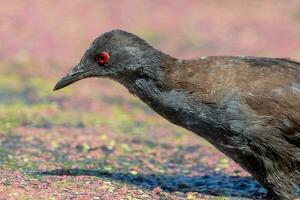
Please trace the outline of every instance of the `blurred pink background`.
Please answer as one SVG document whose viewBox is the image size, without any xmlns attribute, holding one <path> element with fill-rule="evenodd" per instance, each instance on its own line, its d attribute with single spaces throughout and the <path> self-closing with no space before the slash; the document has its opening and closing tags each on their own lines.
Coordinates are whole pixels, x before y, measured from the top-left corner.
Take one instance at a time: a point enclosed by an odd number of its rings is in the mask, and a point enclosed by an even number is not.
<svg viewBox="0 0 300 200">
<path fill-rule="evenodd" d="M 141 36 L 152 45 L 174 56 L 181 58 L 189 58 L 210 55 L 248 55 L 278 57 L 289 57 L 300 60 L 300 0 L 294 0 L 285 1 L 279 0 L 268 1 L 252 0 L 247 1 L 225 0 L 221 1 L 205 0 L 191 0 L 187 1 L 179 0 L 153 0 L 149 1 L 145 0 L 102 1 L 96 0 L 67 0 L 55 1 L 45 0 L 41 1 L 33 0 L 2 0 L 0 8 L 0 36 L 1 40 L 0 53 L 0 60 L 9 62 L 21 60 L 41 64 L 47 71 L 49 66 L 58 66 L 55 70 L 68 69 L 78 62 L 83 52 L 95 38 L 104 32 L 114 29 L 123 29 Z"/>
</svg>

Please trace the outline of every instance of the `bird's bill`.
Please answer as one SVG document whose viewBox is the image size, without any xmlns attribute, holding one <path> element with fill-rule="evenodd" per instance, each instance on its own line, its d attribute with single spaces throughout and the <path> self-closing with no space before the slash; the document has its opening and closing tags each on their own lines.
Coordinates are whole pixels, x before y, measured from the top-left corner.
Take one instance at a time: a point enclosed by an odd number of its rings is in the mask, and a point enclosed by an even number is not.
<svg viewBox="0 0 300 200">
<path fill-rule="evenodd" d="M 88 71 L 81 69 L 77 66 L 71 72 L 65 76 L 60 80 L 58 81 L 53 90 L 58 90 L 63 88 L 75 82 L 85 78 L 89 76 L 90 75 L 89 71 Z"/>
</svg>

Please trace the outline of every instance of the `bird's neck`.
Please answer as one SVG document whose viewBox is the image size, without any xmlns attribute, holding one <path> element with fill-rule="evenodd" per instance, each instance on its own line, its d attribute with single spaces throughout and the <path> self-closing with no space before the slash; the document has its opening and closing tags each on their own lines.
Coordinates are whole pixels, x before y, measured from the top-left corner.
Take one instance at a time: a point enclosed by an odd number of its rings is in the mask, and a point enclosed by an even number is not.
<svg viewBox="0 0 300 200">
<path fill-rule="evenodd" d="M 168 76 L 167 74 L 174 69 L 170 68 L 177 68 L 181 61 L 159 51 L 155 51 L 153 56 L 146 56 L 152 59 L 148 62 L 144 62 L 144 65 L 138 75 L 132 76 L 121 82 L 132 94 L 138 97 L 145 103 L 155 111 L 162 116 L 177 125 L 186 127 L 186 120 L 190 117 L 187 117 L 185 112 L 192 109 L 189 99 L 189 93 L 175 89 L 171 88 L 166 84 Z M 196 107 L 200 108 L 201 104 Z"/>
<path fill-rule="evenodd" d="M 170 116 L 174 116 L 175 112 L 178 112 L 180 106 L 175 104 L 180 104 L 179 95 L 183 100 L 184 95 L 177 94 L 177 92 L 171 89 L 166 87 L 165 82 L 166 75 L 169 67 L 175 66 L 179 60 L 168 55 L 160 51 L 153 49 L 152 55 L 145 56 L 147 57 L 145 58 L 150 60 L 143 60 L 143 65 L 137 73 L 139 74 L 131 75 L 128 79 L 128 77 L 121 82 L 132 94 L 138 97 L 145 103 L 158 113 L 169 120 L 177 124 L 174 120 L 170 119 Z"/>
</svg>

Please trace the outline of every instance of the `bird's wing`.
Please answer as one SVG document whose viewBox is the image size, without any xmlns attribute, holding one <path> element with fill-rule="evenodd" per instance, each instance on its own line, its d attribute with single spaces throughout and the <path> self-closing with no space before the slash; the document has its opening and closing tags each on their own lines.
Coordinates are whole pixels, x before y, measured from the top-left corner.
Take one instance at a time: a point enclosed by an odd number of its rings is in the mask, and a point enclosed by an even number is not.
<svg viewBox="0 0 300 200">
<path fill-rule="evenodd" d="M 278 128 L 293 144 L 300 148 L 300 87 L 291 86 L 288 88 L 283 89 L 282 94 L 248 94 L 250 93 L 244 95 L 247 105 L 259 116 L 268 118 L 267 124 L 272 126 Z"/>
<path fill-rule="evenodd" d="M 277 59 L 276 64 L 282 64 L 284 68 L 277 68 L 276 72 L 269 72 L 274 75 L 267 75 L 257 80 L 253 80 L 249 85 L 250 86 L 249 90 L 243 92 L 243 96 L 248 106 L 254 111 L 256 115 L 268 118 L 268 125 L 278 128 L 291 143 L 300 148 L 300 63 L 292 60 L 283 58 L 284 59 Z M 284 71 L 286 67 L 293 67 L 286 71 Z M 264 67 L 273 67 L 267 65 Z"/>
</svg>

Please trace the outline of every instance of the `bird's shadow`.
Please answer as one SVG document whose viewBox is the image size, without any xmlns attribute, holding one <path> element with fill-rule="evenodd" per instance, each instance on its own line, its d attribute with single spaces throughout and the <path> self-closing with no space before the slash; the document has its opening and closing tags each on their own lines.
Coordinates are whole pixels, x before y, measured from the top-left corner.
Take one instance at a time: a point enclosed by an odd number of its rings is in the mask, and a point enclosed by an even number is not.
<svg viewBox="0 0 300 200">
<path fill-rule="evenodd" d="M 162 190 L 172 192 L 178 191 L 179 192 L 197 192 L 206 195 L 218 196 L 235 197 L 253 198 L 257 199 L 265 195 L 266 193 L 265 189 L 258 184 L 252 177 L 229 176 L 222 173 L 215 173 L 210 175 L 198 176 L 171 175 L 153 174 L 140 174 L 134 175 L 130 173 L 115 172 L 111 172 L 99 170 L 73 169 L 56 169 L 58 170 L 46 171 L 38 172 L 37 175 L 48 176 L 78 176 L 82 175 L 87 176 L 94 176 L 109 179 L 116 181 L 123 182 L 141 187 L 141 188 L 151 190 L 159 186 Z"/>
</svg>

